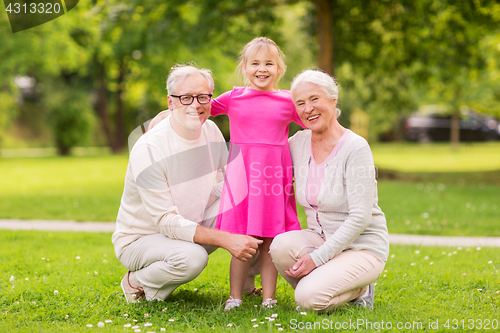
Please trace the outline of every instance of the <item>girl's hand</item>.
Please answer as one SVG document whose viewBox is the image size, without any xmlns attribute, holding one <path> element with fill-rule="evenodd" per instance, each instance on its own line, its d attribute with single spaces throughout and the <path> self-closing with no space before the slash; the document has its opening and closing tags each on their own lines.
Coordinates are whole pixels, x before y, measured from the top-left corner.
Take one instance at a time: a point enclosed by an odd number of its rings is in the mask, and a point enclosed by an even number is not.
<svg viewBox="0 0 500 333">
<path fill-rule="evenodd" d="M 285 271 L 285 275 L 286 274 L 294 278 L 300 279 L 301 278 L 307 275 L 317 267 L 313 260 L 312 259 L 309 253 L 300 258 L 291 268 Z"/>
<path fill-rule="evenodd" d="M 150 130 L 170 114 L 170 110 L 167 109 L 167 110 L 162 111 L 151 120 L 148 126 L 147 132 L 148 131 Z"/>
</svg>

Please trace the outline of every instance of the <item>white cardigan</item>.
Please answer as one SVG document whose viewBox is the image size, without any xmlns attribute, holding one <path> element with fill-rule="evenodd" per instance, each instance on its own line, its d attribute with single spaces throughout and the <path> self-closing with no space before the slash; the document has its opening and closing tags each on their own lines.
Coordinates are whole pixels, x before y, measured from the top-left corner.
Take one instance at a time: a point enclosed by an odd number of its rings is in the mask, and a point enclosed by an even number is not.
<svg viewBox="0 0 500 333">
<path fill-rule="evenodd" d="M 311 155 L 311 130 L 301 130 L 289 139 L 290 149 L 293 163 L 297 201 L 305 210 L 307 217 L 308 228 L 325 238 L 326 242 L 310 254 L 317 267 L 324 264 L 344 250 L 367 250 L 383 261 L 387 261 L 389 250 L 388 232 L 384 214 L 378 205 L 376 178 L 376 172 L 371 151 L 369 146 L 365 139 L 352 132 L 347 135 L 339 152 L 333 159 L 325 165 L 325 176 L 317 200 L 317 210 L 310 206 L 306 199 L 306 187 Z"/>
</svg>

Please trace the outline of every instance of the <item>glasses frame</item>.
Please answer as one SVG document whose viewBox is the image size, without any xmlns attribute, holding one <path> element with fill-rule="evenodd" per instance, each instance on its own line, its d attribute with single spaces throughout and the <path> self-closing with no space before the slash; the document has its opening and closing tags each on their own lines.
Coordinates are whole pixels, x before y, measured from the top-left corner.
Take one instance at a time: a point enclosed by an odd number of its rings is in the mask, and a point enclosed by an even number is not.
<svg viewBox="0 0 500 333">
<path fill-rule="evenodd" d="M 202 94 L 198 95 L 171 95 L 169 96 L 179 98 L 179 102 L 183 105 L 187 106 L 192 104 L 193 103 L 195 98 L 196 98 L 199 104 L 204 105 L 209 104 L 211 100 L 212 96 L 212 94 Z M 200 102 L 199 97 L 202 96 L 208 96 L 209 98 L 208 102 L 204 103 Z M 182 102 L 182 97 L 191 97 L 191 102 L 187 104 Z"/>
</svg>

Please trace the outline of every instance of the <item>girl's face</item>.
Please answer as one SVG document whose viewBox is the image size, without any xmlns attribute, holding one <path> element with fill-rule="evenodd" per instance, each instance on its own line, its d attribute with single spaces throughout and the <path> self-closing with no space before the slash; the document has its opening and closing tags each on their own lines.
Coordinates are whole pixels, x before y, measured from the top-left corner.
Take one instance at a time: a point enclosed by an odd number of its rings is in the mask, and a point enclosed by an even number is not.
<svg viewBox="0 0 500 333">
<path fill-rule="evenodd" d="M 279 72 L 278 67 L 276 62 L 272 57 L 270 52 L 259 51 L 250 56 L 246 62 L 244 70 L 250 83 L 251 88 L 256 90 L 263 91 L 273 91 L 276 89 L 274 87 L 277 76 Z"/>
</svg>

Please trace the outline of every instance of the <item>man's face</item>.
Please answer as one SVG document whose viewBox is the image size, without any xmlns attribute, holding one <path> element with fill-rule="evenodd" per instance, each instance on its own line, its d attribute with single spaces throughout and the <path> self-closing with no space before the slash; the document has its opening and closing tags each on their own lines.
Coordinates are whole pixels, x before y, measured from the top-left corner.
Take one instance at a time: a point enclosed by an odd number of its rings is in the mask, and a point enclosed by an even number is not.
<svg viewBox="0 0 500 333">
<path fill-rule="evenodd" d="M 172 116 L 171 123 L 174 130 L 181 136 L 188 139 L 196 139 L 200 133 L 201 127 L 210 115 L 211 103 L 200 105 L 196 97 L 191 105 L 182 105 L 177 97 L 168 96 L 168 104 L 169 108 L 172 112 Z M 186 77 L 176 90 L 174 95 L 186 95 L 197 96 L 203 94 L 211 94 L 207 80 L 200 74 L 193 74 Z"/>
</svg>

